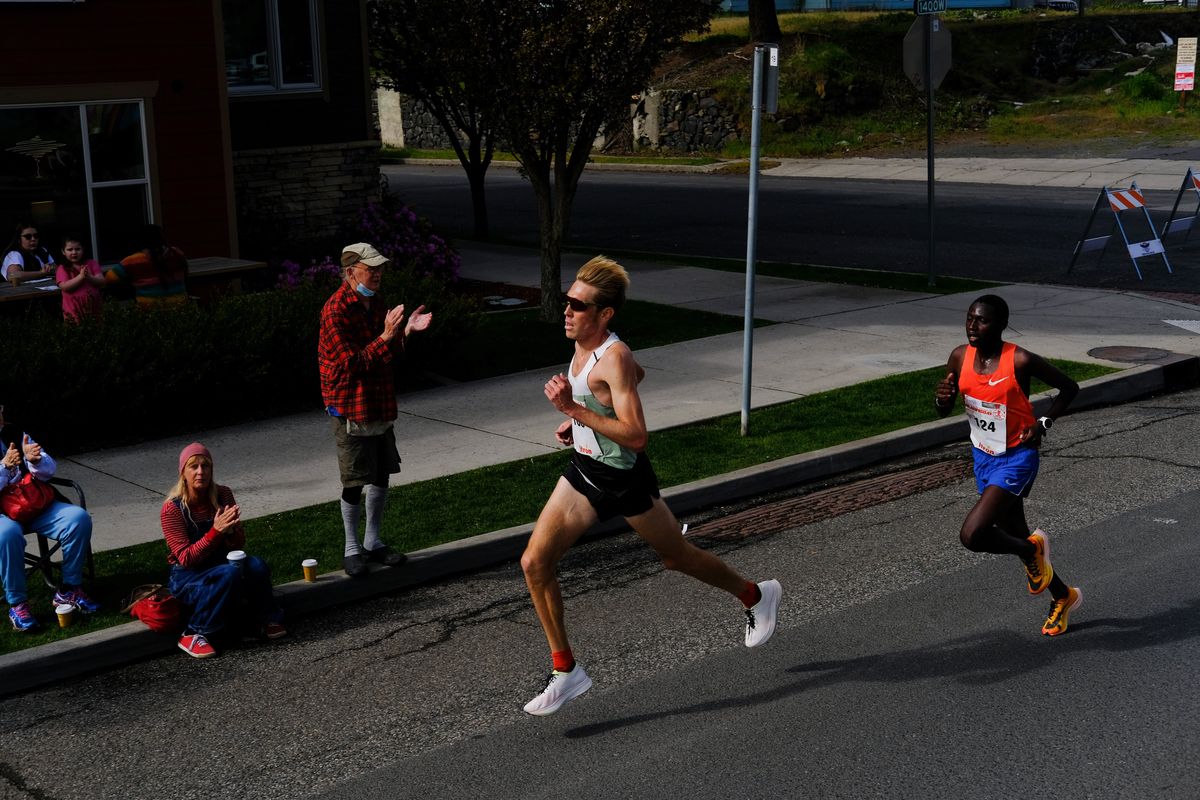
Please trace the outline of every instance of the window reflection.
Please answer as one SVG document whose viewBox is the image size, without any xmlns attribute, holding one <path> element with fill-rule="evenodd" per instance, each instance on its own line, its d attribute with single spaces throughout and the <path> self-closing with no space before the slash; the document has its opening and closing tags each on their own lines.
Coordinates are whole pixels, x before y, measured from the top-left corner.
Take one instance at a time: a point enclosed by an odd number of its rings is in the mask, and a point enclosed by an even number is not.
<svg viewBox="0 0 1200 800">
<path fill-rule="evenodd" d="M 149 187 L 144 138 L 142 134 L 142 105 L 137 102 L 64 104 L 35 107 L 0 107 L 0 218 L 8 226 L 19 220 L 37 224 L 45 246 L 56 252 L 63 234 L 93 233 L 95 257 L 112 261 L 125 256 L 127 233 L 150 221 Z"/>
<path fill-rule="evenodd" d="M 139 107 L 136 103 L 93 104 L 87 107 L 88 135 L 93 182 L 99 182 L 145 178 L 144 152 Z"/>
<path fill-rule="evenodd" d="M 227 84 L 234 91 L 259 91 L 269 89 L 314 88 L 318 83 L 316 14 L 314 0 L 263 0 L 248 3 L 244 0 L 222 0 Z"/>
</svg>

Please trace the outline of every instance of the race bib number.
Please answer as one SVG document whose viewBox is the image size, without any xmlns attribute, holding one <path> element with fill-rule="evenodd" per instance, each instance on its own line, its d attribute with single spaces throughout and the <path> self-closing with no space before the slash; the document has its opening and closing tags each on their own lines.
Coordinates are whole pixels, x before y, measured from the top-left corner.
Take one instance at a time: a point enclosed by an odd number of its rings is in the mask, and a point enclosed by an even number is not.
<svg viewBox="0 0 1200 800">
<path fill-rule="evenodd" d="M 1006 418 L 1007 410 L 1006 404 L 984 402 L 967 395 L 963 396 L 967 416 L 971 426 L 971 439 L 973 446 L 990 455 L 996 456 L 1006 452 L 1007 434 Z"/>
</svg>

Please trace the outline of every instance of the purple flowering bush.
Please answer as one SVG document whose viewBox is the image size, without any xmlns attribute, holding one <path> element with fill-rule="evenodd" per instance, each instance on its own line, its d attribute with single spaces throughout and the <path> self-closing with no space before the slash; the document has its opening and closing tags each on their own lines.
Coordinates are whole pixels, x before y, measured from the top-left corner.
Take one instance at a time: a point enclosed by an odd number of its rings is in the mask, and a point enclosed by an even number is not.
<svg viewBox="0 0 1200 800">
<path fill-rule="evenodd" d="M 351 226 L 352 236 L 350 240 L 369 242 L 394 262 L 408 266 L 418 275 L 439 278 L 447 283 L 457 282 L 461 259 L 447 241 L 432 230 L 432 225 L 393 195 L 385 193 L 381 201 L 368 203 Z"/>
<path fill-rule="evenodd" d="M 299 263 L 291 260 L 285 260 L 281 263 L 275 288 L 283 290 L 295 290 L 305 286 L 321 286 L 334 287 L 341 279 L 341 271 L 339 265 L 335 263 L 331 256 L 325 256 L 322 261 L 318 262 L 314 259 L 310 260 L 309 266 L 302 268 Z"/>
</svg>

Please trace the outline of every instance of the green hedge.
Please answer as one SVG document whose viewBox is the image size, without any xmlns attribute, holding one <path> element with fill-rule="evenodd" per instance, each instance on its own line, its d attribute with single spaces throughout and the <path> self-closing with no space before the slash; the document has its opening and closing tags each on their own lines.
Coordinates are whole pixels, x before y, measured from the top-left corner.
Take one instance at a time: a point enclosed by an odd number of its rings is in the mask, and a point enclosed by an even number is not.
<svg viewBox="0 0 1200 800">
<path fill-rule="evenodd" d="M 30 304 L 22 314 L 0 317 L 0 340 L 9 345 L 0 384 L 0 402 L 5 404 L 7 421 L 31 433 L 52 452 L 61 455 L 136 442 L 321 407 L 316 359 L 320 309 L 333 290 L 333 285 L 305 285 L 296 289 L 223 296 L 202 304 L 146 310 L 125 303 L 107 302 L 101 318 L 71 325 L 41 304 Z M 443 280 L 416 276 L 409 268 L 386 272 L 381 296 L 390 304 L 404 302 L 409 310 L 424 302 L 434 313 L 434 326 L 414 341 L 407 362 L 398 364 L 399 386 L 437 359 L 440 351 L 479 324 L 475 300 L 458 297 Z"/>
</svg>

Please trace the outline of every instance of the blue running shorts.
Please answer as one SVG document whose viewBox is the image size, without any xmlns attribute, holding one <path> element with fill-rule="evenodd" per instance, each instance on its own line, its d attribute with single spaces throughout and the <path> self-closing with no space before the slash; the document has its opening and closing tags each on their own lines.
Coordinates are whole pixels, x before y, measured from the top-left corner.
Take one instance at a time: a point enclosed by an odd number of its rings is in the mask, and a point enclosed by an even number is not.
<svg viewBox="0 0 1200 800">
<path fill-rule="evenodd" d="M 974 472 L 978 491 L 981 495 L 987 487 L 993 485 L 1022 498 L 1027 497 L 1037 476 L 1040 462 L 1039 452 L 1036 448 L 1021 446 L 1010 450 L 999 456 L 991 456 L 977 448 L 973 448 L 974 458 Z"/>
</svg>

